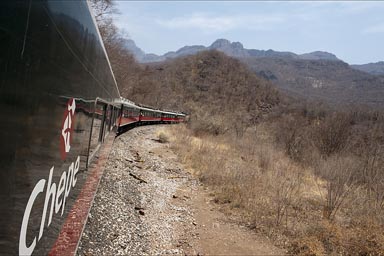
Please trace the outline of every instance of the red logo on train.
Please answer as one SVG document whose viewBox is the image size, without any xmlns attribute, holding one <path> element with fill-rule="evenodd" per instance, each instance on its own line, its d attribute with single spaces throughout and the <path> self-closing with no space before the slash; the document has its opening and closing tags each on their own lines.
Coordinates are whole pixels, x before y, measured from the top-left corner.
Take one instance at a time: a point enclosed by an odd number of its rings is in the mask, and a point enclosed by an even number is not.
<svg viewBox="0 0 384 256">
<path fill-rule="evenodd" d="M 72 134 L 73 130 L 74 118 L 76 106 L 75 99 L 71 98 L 68 102 L 64 113 L 64 117 L 62 127 L 60 139 L 60 146 L 61 156 L 64 161 L 66 157 L 66 155 L 70 150 L 71 146 Z"/>
</svg>

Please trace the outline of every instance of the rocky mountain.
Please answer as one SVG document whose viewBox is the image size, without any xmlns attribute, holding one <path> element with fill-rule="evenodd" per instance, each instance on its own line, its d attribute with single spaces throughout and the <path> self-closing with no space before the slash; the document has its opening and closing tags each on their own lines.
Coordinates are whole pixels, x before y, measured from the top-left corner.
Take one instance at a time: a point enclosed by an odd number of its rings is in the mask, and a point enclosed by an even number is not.
<svg viewBox="0 0 384 256">
<path fill-rule="evenodd" d="M 209 46 L 208 47 L 200 45 L 185 46 L 176 51 L 172 51 L 160 56 L 153 54 L 147 54 L 139 48 L 136 45 L 133 40 L 127 40 L 126 47 L 133 54 L 137 61 L 142 63 L 155 62 L 163 61 L 167 59 L 171 59 L 195 54 L 202 51 L 213 50 L 217 50 L 222 52 L 231 57 L 240 58 L 254 57 L 258 58 L 265 57 L 275 58 L 277 57 L 282 58 L 286 58 L 312 60 L 327 60 L 338 61 L 339 59 L 333 54 L 325 52 L 318 51 L 299 55 L 291 52 L 282 52 L 271 50 L 272 49 L 267 50 L 247 49 L 239 42 L 231 42 L 225 39 L 218 39 Z"/>
<path fill-rule="evenodd" d="M 159 56 L 155 54 L 149 54 L 145 53 L 142 49 L 138 47 L 134 41 L 130 39 L 124 39 L 123 45 L 134 57 L 139 63 L 143 63 L 156 62 L 163 61 L 167 59 L 163 56 Z"/>
<path fill-rule="evenodd" d="M 320 51 L 317 51 L 313 52 L 300 55 L 299 56 L 300 59 L 311 60 L 324 60 L 339 61 L 339 60 L 334 54 L 326 52 Z"/>
<path fill-rule="evenodd" d="M 380 61 L 375 63 L 371 63 L 360 65 L 351 65 L 352 68 L 359 70 L 375 75 L 384 75 L 384 61 Z"/>
<path fill-rule="evenodd" d="M 201 45 L 196 45 L 194 46 L 185 46 L 181 48 L 175 52 L 169 52 L 164 55 L 165 58 L 168 59 L 176 58 L 185 56 L 189 55 L 193 55 L 206 49 L 207 48 Z"/>
</svg>

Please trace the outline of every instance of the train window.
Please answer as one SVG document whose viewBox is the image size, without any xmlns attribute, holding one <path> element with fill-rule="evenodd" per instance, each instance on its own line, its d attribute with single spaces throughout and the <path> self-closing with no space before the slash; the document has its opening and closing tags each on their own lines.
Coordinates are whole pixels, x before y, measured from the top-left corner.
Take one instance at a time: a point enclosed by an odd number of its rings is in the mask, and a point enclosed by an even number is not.
<svg viewBox="0 0 384 256">
<path fill-rule="evenodd" d="M 110 106 L 111 111 L 110 116 L 109 131 L 111 131 L 113 129 L 114 125 L 115 118 L 114 113 L 114 107 L 112 106 Z"/>
<path fill-rule="evenodd" d="M 104 124 L 103 136 L 104 136 L 102 141 L 104 141 L 104 137 L 105 138 L 109 135 L 111 124 L 112 110 L 112 106 L 110 105 L 106 105 L 105 119 Z"/>
<path fill-rule="evenodd" d="M 104 137 L 105 137 L 109 134 L 111 123 L 111 119 L 112 109 L 111 111 L 112 106 L 111 105 L 107 105 L 106 108 L 107 109 L 105 117 L 104 128 Z"/>
<path fill-rule="evenodd" d="M 116 120 L 115 109 L 116 111 L 115 107 L 112 107 L 111 110 L 112 111 L 111 116 L 111 126 L 110 128 L 111 132 L 114 126 L 115 128 L 115 122 Z"/>
<path fill-rule="evenodd" d="M 91 137 L 90 142 L 89 152 L 89 156 L 92 156 L 97 149 L 99 144 L 101 141 L 103 137 L 102 138 L 103 129 L 103 125 L 105 109 L 105 104 L 100 103 L 96 103 L 93 115 L 93 121 Z"/>
<path fill-rule="evenodd" d="M 99 135 L 99 142 L 103 142 L 104 141 L 104 137 L 106 125 L 106 117 L 107 107 L 109 107 L 105 104 L 103 104 L 103 114 L 101 121 L 102 119 L 101 125 L 101 129 Z"/>
<path fill-rule="evenodd" d="M 116 117 L 115 116 L 115 107 L 111 106 L 111 115 L 110 126 L 110 130 L 112 130 L 114 126 Z"/>
<path fill-rule="evenodd" d="M 114 127 L 117 127 L 118 126 L 119 118 L 120 109 L 119 108 L 115 108 L 114 110 L 115 114 L 114 123 Z"/>
<path fill-rule="evenodd" d="M 111 104 L 110 108 L 111 114 L 110 112 L 110 116 L 109 131 L 110 131 L 112 130 L 114 122 L 114 108 Z"/>
</svg>

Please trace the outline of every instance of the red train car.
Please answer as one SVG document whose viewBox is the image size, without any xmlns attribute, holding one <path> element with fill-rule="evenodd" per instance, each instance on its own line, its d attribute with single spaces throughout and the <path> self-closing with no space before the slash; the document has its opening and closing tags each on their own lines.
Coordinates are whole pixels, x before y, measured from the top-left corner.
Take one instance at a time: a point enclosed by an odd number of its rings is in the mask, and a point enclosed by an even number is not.
<svg viewBox="0 0 384 256">
<path fill-rule="evenodd" d="M 182 113 L 169 111 L 165 111 L 149 107 L 149 106 L 138 105 L 133 102 L 123 98 L 121 98 L 119 102 L 121 105 L 121 112 L 118 123 L 118 133 L 121 133 L 128 129 L 139 125 L 154 124 L 177 123 L 184 122 L 186 115 Z"/>
</svg>

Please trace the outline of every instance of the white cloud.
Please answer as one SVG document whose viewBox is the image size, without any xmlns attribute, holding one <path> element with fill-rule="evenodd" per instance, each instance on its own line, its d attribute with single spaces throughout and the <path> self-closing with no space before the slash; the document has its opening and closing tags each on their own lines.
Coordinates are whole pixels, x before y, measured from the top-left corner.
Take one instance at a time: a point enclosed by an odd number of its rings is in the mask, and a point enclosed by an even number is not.
<svg viewBox="0 0 384 256">
<path fill-rule="evenodd" d="M 252 30 L 267 30 L 278 24 L 284 23 L 284 17 L 278 15 L 272 16 L 274 15 L 265 16 L 267 15 L 254 15 L 250 16 L 242 15 L 241 16 L 237 15 L 225 15 L 227 16 L 220 15 L 216 15 L 204 13 L 197 13 L 187 16 L 177 17 L 169 19 L 160 19 L 156 20 L 156 23 L 164 27 L 171 29 L 197 29 L 207 33 L 213 32 L 222 32 L 240 28 Z"/>
<path fill-rule="evenodd" d="M 345 14 L 355 14 L 368 13 L 368 12 L 373 10 L 382 9 L 384 5 L 383 2 L 379 1 L 341 1 L 339 2 L 333 2 L 338 4 L 340 8 L 340 11 L 344 13 Z"/>
<path fill-rule="evenodd" d="M 380 23 L 382 24 L 376 24 L 372 26 L 365 28 L 363 31 L 364 34 L 369 34 L 384 33 L 384 23 Z"/>
<path fill-rule="evenodd" d="M 192 28 L 204 30 L 223 31 L 233 29 L 236 25 L 234 19 L 230 17 L 209 17 L 203 14 L 194 14 L 190 16 L 177 17 L 169 19 L 163 19 L 155 20 L 158 24 L 167 28 L 173 29 L 177 29 Z"/>
</svg>

